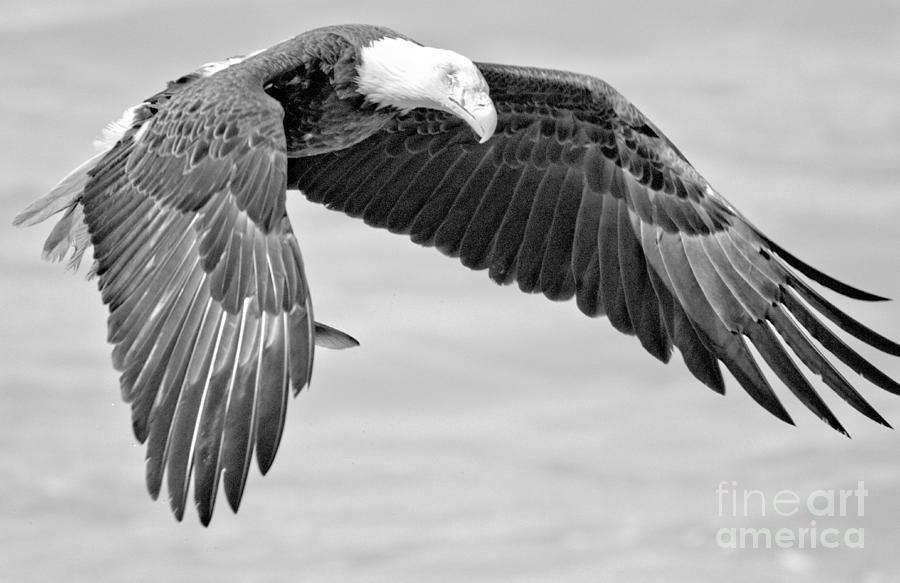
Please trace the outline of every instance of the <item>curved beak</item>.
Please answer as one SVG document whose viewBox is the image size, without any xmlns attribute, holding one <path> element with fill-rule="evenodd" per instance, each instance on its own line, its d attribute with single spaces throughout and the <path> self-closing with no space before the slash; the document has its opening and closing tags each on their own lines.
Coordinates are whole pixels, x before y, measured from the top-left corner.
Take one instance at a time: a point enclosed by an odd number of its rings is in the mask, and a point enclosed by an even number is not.
<svg viewBox="0 0 900 583">
<path fill-rule="evenodd" d="M 484 143 L 493 136 L 497 125 L 497 113 L 492 101 L 489 101 L 485 104 L 481 104 L 466 110 L 470 117 L 466 120 L 469 125 L 479 137 L 479 143 Z"/>
<path fill-rule="evenodd" d="M 467 106 L 454 99 L 450 99 L 449 111 L 467 123 L 479 138 L 479 143 L 484 143 L 493 136 L 497 125 L 497 113 L 493 103 L 488 97 L 484 97 Z"/>
</svg>

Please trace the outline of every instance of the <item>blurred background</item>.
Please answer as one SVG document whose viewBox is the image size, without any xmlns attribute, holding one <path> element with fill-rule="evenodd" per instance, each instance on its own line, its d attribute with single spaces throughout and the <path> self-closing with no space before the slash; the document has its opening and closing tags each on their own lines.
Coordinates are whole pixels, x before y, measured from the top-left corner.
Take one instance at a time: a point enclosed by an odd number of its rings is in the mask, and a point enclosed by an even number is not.
<svg viewBox="0 0 900 583">
<path fill-rule="evenodd" d="M 855 438 L 847 439 L 828 429 L 776 384 L 798 427 L 785 426 L 755 405 L 729 377 L 729 395 L 720 398 L 691 378 L 677 355 L 664 367 L 606 323 L 583 317 L 572 303 L 555 304 L 500 287 L 441 255 L 289 195 L 291 216 L 303 249 L 319 319 L 353 333 L 363 344 L 352 352 L 319 352 L 312 388 L 293 401 L 278 459 L 267 478 L 253 470 L 239 516 L 231 515 L 223 498 L 209 530 L 190 512 L 181 525 L 145 494 L 142 448 L 134 442 L 105 339 L 105 313 L 94 283 L 38 259 L 49 224 L 23 231 L 8 227 L 14 215 L 92 153 L 91 141 L 120 111 L 201 64 L 264 47 L 315 26 L 364 21 L 387 25 L 425 44 L 458 50 L 475 60 L 553 67 L 597 75 L 615 86 L 657 123 L 715 186 L 778 243 L 832 275 L 876 293 L 900 297 L 900 98 L 900 3 L 895 0 L 760 2 L 710 0 L 606 2 L 402 2 L 163 0 L 139 4 L 114 0 L 1 0 L 0 10 L 0 242 L 0 581 L 605 581 L 900 581 L 900 434 L 870 424 L 830 394 L 824 395 Z M 797 528 L 833 525 L 802 510 L 794 516 L 718 516 L 716 488 L 723 481 L 774 496 L 776 492 L 867 487 L 866 511 L 835 524 L 865 530 L 865 548 L 721 549 L 715 537 L 721 527 Z M 838 305 L 895 339 L 900 338 L 900 306 L 856 303 L 829 295 Z M 900 401 L 859 379 L 858 386 L 889 421 L 900 424 Z M 900 361 L 863 350 L 892 376 L 900 379 Z"/>
</svg>

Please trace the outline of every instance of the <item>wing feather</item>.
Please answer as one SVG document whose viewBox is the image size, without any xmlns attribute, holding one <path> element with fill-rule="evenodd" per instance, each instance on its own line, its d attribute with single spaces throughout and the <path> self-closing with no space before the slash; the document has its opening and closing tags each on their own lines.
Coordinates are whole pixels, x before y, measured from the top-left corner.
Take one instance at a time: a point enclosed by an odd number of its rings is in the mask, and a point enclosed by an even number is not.
<svg viewBox="0 0 900 583">
<path fill-rule="evenodd" d="M 567 174 L 567 167 L 554 165 L 547 168 L 533 196 L 533 202 L 525 224 L 521 245 L 516 260 L 517 278 L 519 287 L 523 292 L 540 292 L 540 275 L 556 208 L 559 198 L 559 194 Z"/>
<path fill-rule="evenodd" d="M 581 174 L 576 168 L 568 167 L 558 191 L 558 197 L 555 210 L 552 216 L 552 224 L 548 230 L 539 278 L 540 288 L 548 299 L 559 301 L 571 298 L 575 292 L 574 276 L 572 270 L 572 251 L 583 180 Z"/>
<path fill-rule="evenodd" d="M 619 256 L 619 222 L 618 218 L 620 203 L 619 199 L 611 197 L 605 197 L 603 206 L 598 236 L 599 258 L 601 274 L 599 291 L 610 322 L 616 329 L 625 334 L 633 334 L 634 330 L 629 316 L 625 294 L 622 288 L 622 277 Z M 629 236 L 624 232 L 623 238 Z"/>
<path fill-rule="evenodd" d="M 460 245 L 484 193 L 485 185 L 489 184 L 497 169 L 490 149 L 483 155 L 470 173 L 465 178 L 453 197 L 450 205 L 439 219 L 439 224 L 434 233 L 433 244 L 444 253 L 453 256 L 458 256 Z M 451 201 L 449 196 L 446 200 Z"/>
<path fill-rule="evenodd" d="M 484 269 L 488 264 L 503 220 L 520 173 L 504 161 L 495 171 L 483 192 L 477 207 L 461 239 L 459 253 L 462 264 L 473 269 Z"/>
<path fill-rule="evenodd" d="M 422 167 L 422 171 L 407 185 L 403 193 L 386 217 L 386 228 L 393 232 L 400 233 L 408 232 L 410 226 L 422 210 L 428 200 L 428 195 L 435 191 L 438 186 L 440 180 L 451 172 L 464 156 L 461 152 L 452 154 L 432 156 Z"/>
<path fill-rule="evenodd" d="M 510 203 L 505 212 L 497 234 L 489 266 L 489 276 L 499 284 L 508 284 L 518 277 L 520 267 L 518 259 L 522 247 L 534 200 L 535 193 L 546 176 L 546 168 L 527 165 L 522 170 Z"/>
<path fill-rule="evenodd" d="M 667 333 L 662 324 L 659 299 L 647 276 L 648 267 L 638 239 L 634 230 L 635 216 L 621 203 L 618 210 L 619 225 L 618 253 L 623 295 L 632 326 L 640 342 L 649 353 L 663 362 L 667 362 L 671 347 Z"/>
</svg>

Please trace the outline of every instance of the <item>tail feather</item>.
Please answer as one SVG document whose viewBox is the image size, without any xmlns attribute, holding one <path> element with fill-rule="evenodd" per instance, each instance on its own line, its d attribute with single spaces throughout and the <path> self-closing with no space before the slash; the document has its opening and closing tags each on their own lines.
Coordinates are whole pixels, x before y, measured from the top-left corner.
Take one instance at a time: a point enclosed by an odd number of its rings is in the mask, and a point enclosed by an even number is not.
<svg viewBox="0 0 900 583">
<path fill-rule="evenodd" d="M 315 322 L 315 342 L 317 346 L 337 350 L 359 346 L 359 342 L 354 338 L 348 334 L 325 324 L 319 322 Z"/>
</svg>

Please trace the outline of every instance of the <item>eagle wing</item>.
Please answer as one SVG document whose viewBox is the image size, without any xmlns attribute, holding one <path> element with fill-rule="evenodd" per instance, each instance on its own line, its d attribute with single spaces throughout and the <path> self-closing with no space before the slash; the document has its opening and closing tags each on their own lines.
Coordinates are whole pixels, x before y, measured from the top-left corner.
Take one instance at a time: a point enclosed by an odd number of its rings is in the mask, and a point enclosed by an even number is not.
<svg viewBox="0 0 900 583">
<path fill-rule="evenodd" d="M 220 478 L 231 507 L 238 509 L 254 450 L 262 473 L 271 466 L 282 434 L 289 388 L 298 391 L 310 381 L 314 349 L 314 318 L 300 251 L 284 209 L 287 160 L 282 107 L 263 92 L 261 84 L 242 83 L 238 76 L 219 75 L 187 85 L 140 126 L 132 129 L 95 167 L 83 193 L 84 215 L 92 238 L 102 299 L 109 307 L 109 340 L 115 344 L 112 361 L 121 374 L 122 395 L 132 405 L 135 436 L 147 445 L 147 483 L 155 498 L 166 474 L 171 506 L 181 520 L 193 471 L 195 499 L 202 523 L 210 521 Z"/>
<path fill-rule="evenodd" d="M 803 263 L 768 239 L 712 188 L 656 126 L 611 87 L 598 79 L 562 72 L 479 63 L 498 113 L 497 133 L 485 144 L 476 144 L 466 126 L 450 115 L 422 108 L 400 117 L 364 142 L 336 153 L 289 160 L 288 185 L 302 190 L 309 199 L 391 231 L 408 234 L 415 243 L 435 247 L 473 269 L 486 269 L 496 283 L 517 282 L 521 291 L 542 293 L 553 301 L 575 297 L 580 310 L 590 316 L 606 315 L 617 330 L 636 336 L 649 353 L 665 362 L 677 346 L 690 372 L 715 391 L 724 392 L 720 361 L 758 404 L 782 420 L 793 423 L 749 349 L 750 344 L 803 405 L 840 432 L 847 433 L 799 367 L 796 358 L 859 412 L 883 425 L 888 423 L 868 404 L 831 362 L 832 356 L 889 392 L 900 393 L 900 386 L 845 343 L 820 317 L 877 349 L 900 356 L 900 346 L 846 315 L 804 282 L 793 269 L 847 296 L 867 300 L 883 299 L 841 283 Z"/>
</svg>

